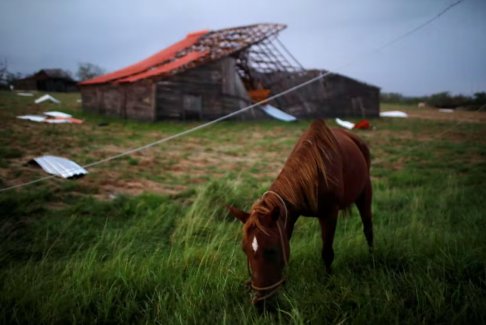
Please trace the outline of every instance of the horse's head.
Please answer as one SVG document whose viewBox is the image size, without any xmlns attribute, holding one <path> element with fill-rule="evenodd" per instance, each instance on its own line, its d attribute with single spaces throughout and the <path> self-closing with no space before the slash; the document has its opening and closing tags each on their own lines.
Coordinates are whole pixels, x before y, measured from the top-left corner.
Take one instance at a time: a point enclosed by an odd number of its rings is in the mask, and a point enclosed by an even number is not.
<svg viewBox="0 0 486 325">
<path fill-rule="evenodd" d="M 285 232 L 287 213 L 285 206 L 284 211 L 276 204 L 272 204 L 271 201 L 261 200 L 253 206 L 250 214 L 233 207 L 229 207 L 230 212 L 244 224 L 242 246 L 243 250 L 247 256 L 248 267 L 251 278 L 251 287 L 255 294 L 253 301 L 254 304 L 260 304 L 266 299 L 274 295 L 279 287 L 284 282 L 283 271 L 287 263 L 289 255 L 289 243 Z"/>
</svg>

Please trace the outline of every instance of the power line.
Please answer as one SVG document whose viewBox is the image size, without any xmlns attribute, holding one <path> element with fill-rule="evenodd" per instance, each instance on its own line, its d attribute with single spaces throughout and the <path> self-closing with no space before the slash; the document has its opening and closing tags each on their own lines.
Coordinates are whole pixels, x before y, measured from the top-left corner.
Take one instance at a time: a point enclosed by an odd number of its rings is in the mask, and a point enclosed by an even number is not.
<svg viewBox="0 0 486 325">
<path fill-rule="evenodd" d="M 402 34 L 390 41 L 384 44 L 375 50 L 376 51 L 380 51 L 387 47 L 388 47 L 396 43 L 425 27 L 441 17 L 443 15 L 454 7 L 458 5 L 464 1 L 465 0 L 458 0 L 445 8 L 440 12 L 416 27 Z"/>
</svg>

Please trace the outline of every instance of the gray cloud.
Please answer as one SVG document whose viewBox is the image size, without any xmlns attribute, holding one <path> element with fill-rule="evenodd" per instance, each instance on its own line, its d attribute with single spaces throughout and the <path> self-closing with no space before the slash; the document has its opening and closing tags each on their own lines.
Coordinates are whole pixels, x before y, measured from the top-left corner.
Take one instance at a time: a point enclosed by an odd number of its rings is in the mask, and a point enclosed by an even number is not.
<svg viewBox="0 0 486 325">
<path fill-rule="evenodd" d="M 394 91 L 412 95 L 428 94 L 447 90 L 456 93 L 469 93 L 486 90 L 486 43 L 483 36 L 486 31 L 486 0 L 467 0 L 424 29 L 384 50 L 367 57 L 362 56 L 397 36 L 413 28 L 436 14 L 452 2 L 443 0 L 405 1 L 373 0 L 323 1 L 312 0 L 288 1 L 267 0 L 227 1 L 222 0 L 200 1 L 171 1 L 149 0 L 126 3 L 112 0 L 96 1 L 36 0 L 0 0 L 0 56 L 8 59 L 10 70 L 28 73 L 47 67 L 59 67 L 75 71 L 79 62 L 93 62 L 110 71 L 136 62 L 183 38 L 189 32 L 204 29 L 216 29 L 262 22 L 276 22 L 288 24 L 289 28 L 282 33 L 280 38 L 305 67 L 329 69 L 380 86 L 385 91 Z M 341 66 L 352 59 L 355 64 L 345 67 Z"/>
</svg>

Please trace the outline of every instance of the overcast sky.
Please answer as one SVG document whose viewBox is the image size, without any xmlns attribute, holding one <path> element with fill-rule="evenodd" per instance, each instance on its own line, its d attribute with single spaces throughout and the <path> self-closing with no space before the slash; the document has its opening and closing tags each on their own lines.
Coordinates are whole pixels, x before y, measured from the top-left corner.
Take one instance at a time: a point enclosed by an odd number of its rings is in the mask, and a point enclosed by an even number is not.
<svg viewBox="0 0 486 325">
<path fill-rule="evenodd" d="M 424 95 L 442 91 L 469 94 L 486 90 L 486 0 L 466 0 L 423 29 L 378 53 L 373 50 L 435 16 L 456 0 L 248 0 L 242 1 L 222 0 L 188 1 L 144 0 L 132 1 L 110 0 L 0 0 L 0 59 L 6 59 L 11 72 L 31 73 L 43 68 L 62 68 L 75 72 L 79 62 L 91 62 L 111 71 L 124 67 L 155 53 L 185 37 L 190 32 L 205 29 L 216 29 L 267 22 L 288 24 L 288 28 L 280 34 L 280 39 L 306 68 L 328 69 L 381 87 L 382 91 L 402 93 L 408 95 Z M 343 67 L 348 61 L 353 64 Z"/>
</svg>

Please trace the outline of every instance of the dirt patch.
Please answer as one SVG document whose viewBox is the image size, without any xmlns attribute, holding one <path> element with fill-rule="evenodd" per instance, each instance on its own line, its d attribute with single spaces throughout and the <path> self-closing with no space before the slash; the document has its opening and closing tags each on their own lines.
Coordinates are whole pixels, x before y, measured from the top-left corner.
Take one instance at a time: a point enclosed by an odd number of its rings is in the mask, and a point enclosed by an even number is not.
<svg viewBox="0 0 486 325">
<path fill-rule="evenodd" d="M 144 192 L 163 194 L 176 194 L 193 186 L 230 173 L 244 173 L 261 180 L 272 180 L 277 176 L 296 141 L 305 128 L 305 122 L 296 125 L 251 123 L 243 124 L 222 124 L 193 135 L 167 142 L 133 154 L 88 169 L 89 175 L 76 181 L 80 186 L 71 190 L 81 195 L 89 193 L 105 200 L 121 194 L 138 195 Z M 83 164 L 104 159 L 165 137 L 176 132 L 172 125 L 161 123 L 160 132 L 149 127 L 114 121 L 107 127 L 97 127 L 98 120 L 88 121 L 81 125 L 42 125 L 19 120 L 11 113 L 6 127 L 12 140 L 4 140 L 3 144 L 21 152 L 21 157 L 3 159 L 5 167 L 0 167 L 0 177 L 5 185 L 11 185 L 43 177 L 48 175 L 25 165 L 27 159 L 47 153 L 63 156 Z M 408 152 L 417 146 L 426 145 L 432 141 L 445 140 L 451 142 L 485 142 L 486 135 L 476 130 L 470 133 L 464 128 L 455 128 L 454 123 L 486 123 L 486 112 L 456 111 L 452 113 L 444 113 L 434 109 L 409 108 L 404 109 L 410 115 L 409 119 L 391 122 L 386 119 L 376 120 L 376 130 L 355 132 L 365 139 L 370 146 L 374 164 L 394 170 L 399 170 L 406 166 Z M 443 123 L 429 123 L 417 120 L 448 121 L 447 131 L 440 129 Z M 30 106 L 25 112 L 34 113 L 42 109 Z M 420 129 L 411 126 L 415 124 L 425 125 Z"/>
<path fill-rule="evenodd" d="M 463 123 L 486 123 L 486 112 L 480 111 L 473 111 L 455 110 L 452 112 L 443 112 L 438 109 L 426 108 L 428 109 L 413 110 L 409 110 L 408 113 L 411 118 L 426 119 L 430 120 L 447 121 L 455 121 Z"/>
<path fill-rule="evenodd" d="M 99 192 L 94 196 L 102 200 L 110 200 L 120 195 L 136 196 L 147 192 L 168 195 L 177 194 L 187 189 L 187 186 L 177 185 L 168 185 L 145 179 L 130 180 L 119 179 L 115 181 L 111 179 L 99 187 Z"/>
</svg>

